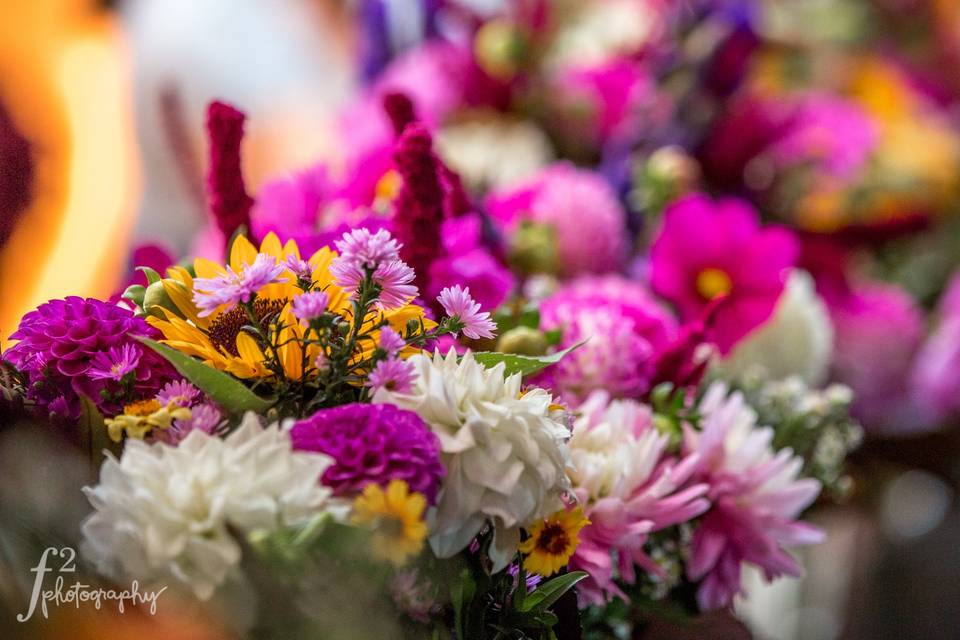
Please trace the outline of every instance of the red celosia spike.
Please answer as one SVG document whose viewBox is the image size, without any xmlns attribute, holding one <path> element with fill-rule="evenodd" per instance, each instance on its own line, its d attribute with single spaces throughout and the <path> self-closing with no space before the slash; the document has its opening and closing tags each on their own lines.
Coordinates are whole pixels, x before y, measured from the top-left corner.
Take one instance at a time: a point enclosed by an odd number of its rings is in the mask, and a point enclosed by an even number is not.
<svg viewBox="0 0 960 640">
<path fill-rule="evenodd" d="M 392 123 L 395 135 L 399 137 L 410 123 L 415 122 L 417 119 L 415 108 L 412 101 L 406 94 L 399 92 L 392 92 L 384 95 L 383 100 L 383 106 Z"/>
<path fill-rule="evenodd" d="M 447 215 L 451 217 L 458 217 L 467 213 L 473 210 L 472 206 L 464 188 L 459 174 L 450 169 L 445 165 L 441 164 L 442 170 L 442 180 L 445 192 L 445 200 L 444 209 Z"/>
<path fill-rule="evenodd" d="M 422 293 L 427 290 L 430 264 L 443 252 L 440 234 L 441 227 L 444 217 L 444 192 L 441 180 L 442 165 L 432 150 L 432 139 L 427 129 L 422 124 L 414 122 L 408 125 L 398 140 L 394 155 L 395 166 L 402 179 L 402 187 L 396 199 L 394 220 L 395 234 L 402 244 L 401 257 L 416 271 L 417 277 L 416 283 Z"/>
<path fill-rule="evenodd" d="M 210 146 L 210 161 L 207 182 L 207 188 L 210 208 L 218 227 L 228 240 L 241 225 L 250 231 L 250 210 L 254 201 L 246 192 L 241 165 L 241 145 L 244 133 L 245 114 L 230 105 L 215 100 L 208 106 L 206 123 Z"/>
</svg>

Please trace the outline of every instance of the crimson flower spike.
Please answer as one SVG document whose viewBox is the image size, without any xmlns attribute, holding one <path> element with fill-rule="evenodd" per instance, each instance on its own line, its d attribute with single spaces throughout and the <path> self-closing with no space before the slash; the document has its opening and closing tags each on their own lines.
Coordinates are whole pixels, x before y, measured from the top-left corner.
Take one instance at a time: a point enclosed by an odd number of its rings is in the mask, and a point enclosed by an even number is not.
<svg viewBox="0 0 960 640">
<path fill-rule="evenodd" d="M 241 227 L 250 232 L 250 211 L 254 201 L 246 192 L 241 163 L 241 145 L 243 138 L 246 115 L 229 104 L 215 101 L 208 105 L 206 123 L 209 140 L 209 165 L 207 179 L 207 193 L 210 210 L 218 227 L 228 242 Z"/>
</svg>

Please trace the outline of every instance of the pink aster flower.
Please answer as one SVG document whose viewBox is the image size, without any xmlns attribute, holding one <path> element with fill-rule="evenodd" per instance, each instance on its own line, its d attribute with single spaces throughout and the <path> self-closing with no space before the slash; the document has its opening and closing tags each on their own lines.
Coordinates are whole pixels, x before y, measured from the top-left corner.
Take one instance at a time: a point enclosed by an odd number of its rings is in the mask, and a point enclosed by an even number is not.
<svg viewBox="0 0 960 640">
<path fill-rule="evenodd" d="M 372 279 L 381 288 L 378 303 L 383 309 L 395 309 L 403 306 L 415 298 L 419 293 L 417 287 L 412 283 L 415 278 L 414 270 L 400 259 L 390 262 L 382 263 L 373 274 Z"/>
<path fill-rule="evenodd" d="M 286 268 L 272 256 L 262 253 L 257 255 L 253 263 L 245 266 L 237 273 L 228 265 L 226 272 L 213 278 L 194 278 L 194 294 L 193 299 L 200 311 L 198 315 L 202 317 L 209 316 L 221 305 L 227 305 L 226 310 L 231 309 L 238 304 L 250 302 L 259 290 L 270 284 L 281 282 L 279 278 Z"/>
<path fill-rule="evenodd" d="M 389 326 L 385 326 L 380 330 L 379 343 L 379 348 L 384 350 L 391 357 L 396 356 L 402 349 L 406 347 L 406 341 L 402 336 Z"/>
<path fill-rule="evenodd" d="M 290 253 L 283 262 L 283 266 L 288 269 L 300 280 L 312 280 L 312 268 L 308 262 Z"/>
<path fill-rule="evenodd" d="M 345 233 L 335 244 L 339 253 L 337 260 L 343 264 L 357 265 L 363 268 L 375 269 L 381 264 L 398 260 L 401 246 L 386 229 L 379 229 L 372 233 L 368 228 L 359 228 Z"/>
<path fill-rule="evenodd" d="M 481 312 L 479 303 L 475 302 L 470 295 L 469 288 L 464 289 L 459 285 L 443 289 L 437 298 L 437 300 L 456 326 L 461 327 L 453 334 L 457 335 L 460 330 L 468 339 L 493 338 L 496 330 L 496 324 L 491 320 L 489 312 Z"/>
<path fill-rule="evenodd" d="M 613 189 L 599 174 L 564 163 L 557 163 L 512 187 L 496 191 L 488 197 L 487 208 L 492 218 L 503 225 L 509 233 L 515 231 L 524 220 L 549 226 L 555 231 L 560 275 L 569 276 L 584 273 L 601 273 L 620 269 L 624 264 L 627 252 L 626 215 Z"/>
<path fill-rule="evenodd" d="M 695 530 L 687 573 L 689 579 L 700 583 L 696 596 L 701 610 L 711 610 L 727 606 L 741 590 L 741 568 L 744 562 L 761 568 L 768 582 L 783 575 L 799 577 L 803 571 L 795 559 L 783 549 L 785 545 L 808 545 L 822 542 L 823 531 L 796 519 L 819 495 L 820 483 L 813 478 L 797 478 L 804 462 L 788 448 L 775 452 L 772 447 L 773 429 L 756 425 L 756 414 L 745 402 L 740 393 L 729 394 L 725 384 L 715 383 L 707 391 L 699 406 L 701 422 L 699 431 L 689 427 L 685 429 L 683 449 L 686 454 L 699 454 L 700 461 L 694 479 L 709 484 L 708 496 L 712 505 Z"/>
<path fill-rule="evenodd" d="M 190 408 L 191 414 L 190 418 L 183 420 L 175 420 L 169 428 L 164 430 L 153 430 L 152 435 L 154 440 L 174 446 L 178 445 L 190 432 L 198 430 L 211 435 L 222 433 L 226 427 L 221 411 L 214 405 L 209 403 L 202 403 Z"/>
<path fill-rule="evenodd" d="M 653 426 L 651 408 L 631 400 L 611 401 L 608 393 L 595 391 L 580 407 L 569 446 L 574 490 L 591 523 L 579 533 L 581 541 L 570 563 L 571 569 L 585 570 L 590 576 L 577 588 L 582 602 L 600 605 L 615 596 L 626 598 L 615 582 L 615 577 L 632 585 L 636 578 L 635 565 L 656 575 L 664 575 L 664 571 L 643 551 L 650 533 L 690 520 L 707 510 L 709 503 L 704 497 L 708 488 L 706 484 L 689 482 L 699 463 L 699 455 L 689 455 L 681 460 L 665 454 L 669 436 L 661 433 Z"/>
<path fill-rule="evenodd" d="M 367 384 L 374 392 L 380 389 L 385 389 L 398 393 L 409 393 L 412 389 L 415 378 L 415 372 L 412 364 L 398 358 L 388 358 L 378 362 L 368 376 Z"/>
<path fill-rule="evenodd" d="M 761 228 L 757 212 L 747 202 L 731 199 L 714 201 L 703 195 L 691 195 L 678 200 L 668 207 L 651 249 L 650 280 L 654 291 L 677 306 L 682 320 L 691 321 L 700 317 L 709 303 L 719 296 L 726 296 L 726 301 L 717 311 L 714 321 L 714 338 L 722 354 L 728 353 L 737 342 L 770 317 L 783 290 L 790 270 L 795 264 L 799 248 L 795 236 L 786 229 L 775 227 Z"/>
<path fill-rule="evenodd" d="M 161 404 L 165 406 L 172 402 L 178 406 L 185 407 L 189 407 L 200 399 L 202 395 L 199 389 L 185 380 L 179 380 L 166 383 L 156 396 L 156 398 Z"/>
<path fill-rule="evenodd" d="M 306 325 L 312 320 L 316 319 L 323 315 L 327 310 L 327 306 L 329 301 L 328 293 L 320 291 L 310 291 L 298 295 L 294 297 L 291 303 L 291 309 L 295 317 Z"/>
<path fill-rule="evenodd" d="M 128 343 L 118 347 L 111 347 L 108 351 L 99 353 L 95 356 L 87 373 L 92 379 L 108 379 L 120 382 L 128 373 L 134 372 L 141 359 L 141 349 L 132 343 Z"/>
</svg>

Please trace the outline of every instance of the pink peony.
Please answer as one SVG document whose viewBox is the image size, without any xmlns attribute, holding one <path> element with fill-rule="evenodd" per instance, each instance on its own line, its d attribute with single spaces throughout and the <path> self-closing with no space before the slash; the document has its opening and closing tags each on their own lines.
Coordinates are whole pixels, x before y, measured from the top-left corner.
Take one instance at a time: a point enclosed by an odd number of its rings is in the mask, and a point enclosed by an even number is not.
<svg viewBox="0 0 960 640">
<path fill-rule="evenodd" d="M 669 437 L 653 428 L 651 411 L 647 406 L 628 400 L 611 402 L 608 394 L 596 391 L 580 407 L 581 416 L 574 425 L 570 448 L 574 490 L 591 523 L 580 534 L 581 542 L 570 562 L 570 569 L 585 570 L 590 576 L 577 588 L 582 602 L 600 605 L 614 596 L 627 598 L 614 581 L 615 576 L 631 585 L 636 579 L 634 564 L 654 574 L 663 575 L 663 570 L 643 551 L 649 534 L 665 527 L 688 521 L 707 510 L 709 503 L 704 498 L 708 485 L 688 482 L 700 459 L 695 454 L 678 461 L 664 453 Z"/>
<path fill-rule="evenodd" d="M 522 221 L 530 221 L 550 226 L 556 231 L 560 273 L 566 277 L 584 273 L 601 273 L 619 270 L 624 266 L 627 250 L 626 215 L 613 189 L 599 174 L 564 163 L 556 163 L 544 169 L 533 177 L 511 187 L 493 193 L 488 197 L 487 206 L 492 218 L 504 226 L 508 232 L 515 231 Z"/>
<path fill-rule="evenodd" d="M 542 382 L 574 403 L 596 390 L 605 390 L 615 397 L 636 397 L 649 390 L 651 379 L 655 372 L 655 355 L 670 343 L 677 331 L 676 322 L 643 286 L 618 276 L 585 277 L 572 281 L 541 304 L 541 328 L 548 331 L 558 329 L 562 332 L 559 348 L 565 348 L 586 340 L 584 344 L 556 364 L 545 370 L 541 377 Z"/>
<path fill-rule="evenodd" d="M 786 279 L 797 258 L 799 247 L 795 235 L 780 227 L 761 228 L 757 212 L 747 202 L 731 199 L 714 201 L 703 195 L 693 195 L 682 198 L 668 207 L 651 249 L 650 279 L 654 291 L 676 305 L 683 321 L 699 318 L 709 303 L 720 296 L 726 296 L 725 303 L 718 308 L 714 322 L 714 338 L 722 354 L 728 353 L 737 342 L 770 317 L 784 288 Z"/>
<path fill-rule="evenodd" d="M 759 566 L 768 582 L 782 575 L 802 576 L 801 566 L 782 546 L 815 544 L 823 541 L 823 532 L 796 519 L 816 499 L 821 487 L 817 479 L 797 477 L 804 462 L 788 448 L 775 452 L 772 447 L 773 429 L 756 425 L 757 414 L 747 405 L 739 392 L 730 394 L 724 384 L 716 383 L 709 387 L 698 408 L 701 417 L 700 430 L 685 428 L 683 448 L 685 455 L 698 454 L 700 462 L 694 479 L 709 484 L 708 496 L 712 505 L 695 530 L 687 572 L 689 579 L 700 583 L 697 594 L 698 604 L 705 611 L 728 606 L 741 590 L 741 567 L 744 562 Z"/>
</svg>

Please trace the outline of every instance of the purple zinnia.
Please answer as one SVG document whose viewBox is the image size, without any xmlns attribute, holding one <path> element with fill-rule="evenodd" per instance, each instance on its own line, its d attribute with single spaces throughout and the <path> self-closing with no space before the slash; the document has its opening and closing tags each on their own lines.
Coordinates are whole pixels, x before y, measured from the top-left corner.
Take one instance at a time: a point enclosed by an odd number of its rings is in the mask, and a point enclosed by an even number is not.
<svg viewBox="0 0 960 640">
<path fill-rule="evenodd" d="M 309 418 L 297 422 L 290 431 L 294 449 L 319 452 L 332 456 L 334 462 L 324 473 L 320 480 L 325 485 L 331 487 L 338 496 L 352 496 L 360 493 L 366 485 L 373 482 L 385 488 L 393 478 L 406 481 L 411 490 L 424 494 L 432 504 L 435 500 L 440 480 L 446 472 L 439 458 L 440 449 L 438 439 L 418 415 L 389 404 L 355 404 L 319 410 Z"/>
<path fill-rule="evenodd" d="M 5 352 L 2 357 L 27 375 L 29 382 L 28 397 L 39 407 L 62 417 L 75 418 L 80 415 L 79 395 L 87 395 L 104 414 L 116 415 L 130 401 L 155 395 L 163 385 L 174 378 L 174 371 L 167 362 L 151 350 L 142 349 L 132 376 L 122 382 L 107 377 L 98 378 L 90 373 L 116 354 L 132 353 L 124 350 L 125 344 L 140 349 L 132 336 L 144 336 L 156 339 L 162 337 L 141 318 L 136 318 L 130 310 L 108 302 L 72 296 L 62 300 L 53 300 L 43 304 L 23 317 L 17 330 L 9 338 L 20 341 Z"/>
</svg>

